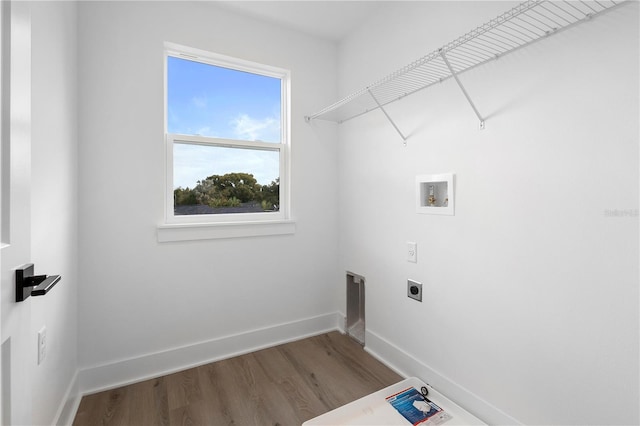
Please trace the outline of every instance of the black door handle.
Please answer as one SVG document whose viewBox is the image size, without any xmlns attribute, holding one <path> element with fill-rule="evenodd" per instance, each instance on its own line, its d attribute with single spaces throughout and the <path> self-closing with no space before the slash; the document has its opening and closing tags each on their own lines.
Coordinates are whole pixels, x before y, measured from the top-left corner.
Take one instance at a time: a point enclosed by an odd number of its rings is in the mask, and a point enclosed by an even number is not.
<svg viewBox="0 0 640 426">
<path fill-rule="evenodd" d="M 50 276 L 44 275 L 34 275 L 34 264 L 25 264 L 16 270 L 16 302 L 20 302 L 23 301 L 30 296 L 39 296 L 44 295 L 52 289 L 61 279 L 61 275 L 54 275 Z"/>
</svg>

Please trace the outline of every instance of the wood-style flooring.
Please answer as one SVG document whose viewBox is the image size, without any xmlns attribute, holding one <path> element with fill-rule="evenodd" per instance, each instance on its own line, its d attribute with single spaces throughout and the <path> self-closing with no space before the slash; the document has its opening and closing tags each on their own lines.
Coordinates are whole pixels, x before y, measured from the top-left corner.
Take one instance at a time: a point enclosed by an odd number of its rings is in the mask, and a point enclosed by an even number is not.
<svg viewBox="0 0 640 426">
<path fill-rule="evenodd" d="M 360 345 L 348 337 L 336 331 L 266 349 L 131 385 L 83 397 L 74 422 L 74 426 L 87 425 L 247 425 L 299 425 L 305 421 L 399 381 L 401 377 L 364 351 Z"/>
</svg>

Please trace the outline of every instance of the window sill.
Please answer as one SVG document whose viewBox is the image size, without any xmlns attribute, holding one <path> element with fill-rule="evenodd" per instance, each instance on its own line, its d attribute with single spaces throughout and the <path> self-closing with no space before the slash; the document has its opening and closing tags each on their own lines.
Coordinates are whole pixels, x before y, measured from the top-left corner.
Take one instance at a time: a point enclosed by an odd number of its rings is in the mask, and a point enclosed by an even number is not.
<svg viewBox="0 0 640 426">
<path fill-rule="evenodd" d="M 159 243 L 169 242 L 203 240 L 250 237 L 295 234 L 295 222 L 291 220 L 284 220 L 282 221 L 242 222 L 228 223 L 206 223 L 184 224 L 175 224 L 159 225 L 157 229 L 157 238 Z"/>
</svg>

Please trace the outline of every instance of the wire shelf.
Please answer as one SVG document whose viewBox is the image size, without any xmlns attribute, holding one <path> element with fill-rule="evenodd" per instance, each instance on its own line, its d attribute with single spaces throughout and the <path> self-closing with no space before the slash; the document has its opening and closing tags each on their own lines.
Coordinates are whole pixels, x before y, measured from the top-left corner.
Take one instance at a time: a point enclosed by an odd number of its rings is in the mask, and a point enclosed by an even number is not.
<svg viewBox="0 0 640 426">
<path fill-rule="evenodd" d="M 483 128 L 484 122 L 458 79 L 457 75 L 579 23 L 590 19 L 626 1 L 602 0 L 557 1 L 543 0 L 528 0 L 501 15 L 421 58 L 310 116 L 305 117 L 306 120 L 321 119 L 341 123 L 380 108 L 405 140 L 406 139 L 385 111 L 384 106 L 452 77 L 457 81 L 479 118 Z"/>
</svg>

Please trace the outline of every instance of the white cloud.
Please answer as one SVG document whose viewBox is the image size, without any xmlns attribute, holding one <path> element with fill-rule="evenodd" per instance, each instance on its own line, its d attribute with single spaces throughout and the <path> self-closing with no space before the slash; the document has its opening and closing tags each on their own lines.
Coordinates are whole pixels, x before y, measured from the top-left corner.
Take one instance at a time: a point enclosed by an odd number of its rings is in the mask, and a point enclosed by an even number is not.
<svg viewBox="0 0 640 426">
<path fill-rule="evenodd" d="M 272 142 L 280 142 L 280 120 L 273 117 L 269 117 L 262 119 L 254 119 L 245 114 L 241 114 L 231 122 L 231 125 L 237 138 L 248 140 L 258 140 Z"/>
<path fill-rule="evenodd" d="M 203 109 L 207 107 L 207 99 L 204 97 L 195 96 L 191 99 L 191 103 L 196 107 L 200 109 Z"/>
</svg>

